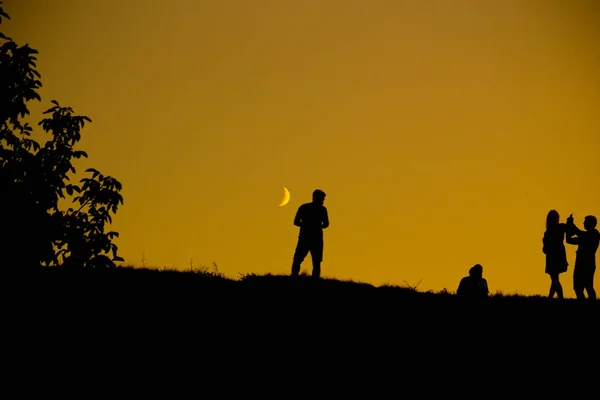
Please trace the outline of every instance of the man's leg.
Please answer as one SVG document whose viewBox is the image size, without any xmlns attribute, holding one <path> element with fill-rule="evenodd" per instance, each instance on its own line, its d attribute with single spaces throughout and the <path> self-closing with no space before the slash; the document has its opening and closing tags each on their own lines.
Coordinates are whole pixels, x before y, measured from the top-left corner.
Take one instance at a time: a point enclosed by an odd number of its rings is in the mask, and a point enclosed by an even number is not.
<svg viewBox="0 0 600 400">
<path fill-rule="evenodd" d="M 313 264 L 312 277 L 315 278 L 320 278 L 321 268 L 321 262 L 319 261 L 314 261 L 313 259 L 312 264 Z"/>
<path fill-rule="evenodd" d="M 580 267 L 576 265 L 574 269 L 573 280 L 573 285 L 576 296 L 577 299 L 581 300 L 585 299 L 584 290 L 585 289 L 584 282 L 585 281 L 583 272 Z"/>
<path fill-rule="evenodd" d="M 312 273 L 312 277 L 316 278 L 320 278 L 321 270 L 321 265 L 323 254 L 323 243 L 322 239 L 317 239 L 312 243 L 311 250 L 311 255 L 313 268 Z"/>
<path fill-rule="evenodd" d="M 298 276 L 301 268 L 301 264 L 305 258 L 308 253 L 309 249 L 307 242 L 304 238 L 299 237 L 296 248 L 294 253 L 292 266 L 291 271 L 291 276 Z"/>
<path fill-rule="evenodd" d="M 584 285 L 586 291 L 589 299 L 595 300 L 596 298 L 596 293 L 593 286 L 594 282 L 594 275 L 595 271 L 596 270 L 592 269 L 587 273 L 586 273 Z"/>
</svg>

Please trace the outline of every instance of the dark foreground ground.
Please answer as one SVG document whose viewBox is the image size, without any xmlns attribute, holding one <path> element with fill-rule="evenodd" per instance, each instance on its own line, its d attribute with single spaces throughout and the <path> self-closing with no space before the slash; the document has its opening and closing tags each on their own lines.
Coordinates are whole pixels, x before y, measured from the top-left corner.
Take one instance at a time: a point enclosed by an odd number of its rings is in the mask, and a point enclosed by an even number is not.
<svg viewBox="0 0 600 400">
<path fill-rule="evenodd" d="M 249 276 L 239 280 L 230 280 L 214 274 L 118 268 L 113 270 L 70 271 L 54 269 L 3 276 L 4 311 L 4 330 L 18 340 L 4 339 L 20 352 L 22 362 L 30 357 L 54 364 L 67 361 L 72 366 L 87 365 L 92 359 L 95 366 L 107 364 L 108 371 L 126 370 L 137 371 L 145 367 L 164 372 L 184 368 L 188 372 L 202 370 L 202 376 L 241 374 L 247 377 L 257 374 L 268 380 L 280 373 L 286 378 L 321 382 L 322 377 L 345 373 L 345 390 L 354 380 L 349 374 L 392 374 L 398 382 L 410 383 L 412 378 L 460 376 L 463 380 L 482 375 L 512 385 L 530 383 L 532 374 L 546 380 L 557 374 L 562 379 L 558 383 L 585 381 L 582 374 L 598 372 L 598 346 L 600 342 L 600 302 L 547 299 L 542 297 L 494 296 L 482 302 L 466 302 L 449 293 L 424 293 L 400 287 L 375 287 L 365 284 L 324 279 L 316 282 L 309 277 Z"/>
</svg>

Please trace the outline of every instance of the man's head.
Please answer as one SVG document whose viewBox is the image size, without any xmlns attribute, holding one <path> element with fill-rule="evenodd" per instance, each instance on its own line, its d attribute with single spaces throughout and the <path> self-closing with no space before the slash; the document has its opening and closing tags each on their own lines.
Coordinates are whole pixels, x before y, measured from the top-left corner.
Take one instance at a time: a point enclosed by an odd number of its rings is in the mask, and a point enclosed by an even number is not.
<svg viewBox="0 0 600 400">
<path fill-rule="evenodd" d="M 476 264 L 476 265 L 469 269 L 469 275 L 474 278 L 482 278 L 482 274 L 483 270 L 482 266 L 480 264 Z"/>
<path fill-rule="evenodd" d="M 583 221 L 584 228 L 588 231 L 590 231 L 596 228 L 597 224 L 597 219 L 596 217 L 592 215 L 589 215 L 584 218 L 584 223 Z"/>
<path fill-rule="evenodd" d="M 313 191 L 312 195 L 312 199 L 314 203 L 323 204 L 326 196 L 325 192 L 324 192 L 321 190 L 317 189 Z"/>
</svg>

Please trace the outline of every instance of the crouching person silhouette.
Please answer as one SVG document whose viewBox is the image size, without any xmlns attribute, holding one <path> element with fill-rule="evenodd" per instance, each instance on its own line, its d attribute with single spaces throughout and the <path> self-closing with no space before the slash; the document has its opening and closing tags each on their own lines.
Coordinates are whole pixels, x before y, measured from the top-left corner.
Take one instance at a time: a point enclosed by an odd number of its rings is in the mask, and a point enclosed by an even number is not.
<svg viewBox="0 0 600 400">
<path fill-rule="evenodd" d="M 586 291 L 589 299 L 596 299 L 596 293 L 594 289 L 594 276 L 596 268 L 596 252 L 599 246 L 600 240 L 600 232 L 596 229 L 597 223 L 597 217 L 590 215 L 586 216 L 583 223 L 585 230 L 580 230 L 574 223 L 572 215 L 567 220 L 567 232 L 566 243 L 573 245 L 578 245 L 573 276 L 574 289 L 577 299 L 585 299 L 584 290 Z"/>
<path fill-rule="evenodd" d="M 486 279 L 482 277 L 483 268 L 479 263 L 469 269 L 469 275 L 461 279 L 457 291 L 457 295 L 464 298 L 479 299 L 488 298 L 489 291 Z"/>
<path fill-rule="evenodd" d="M 312 202 L 303 204 L 298 209 L 294 221 L 294 225 L 300 227 L 297 245 L 294 253 L 291 276 L 299 276 L 301 264 L 310 251 L 313 266 L 312 275 L 315 278 L 320 278 L 321 268 L 321 264 L 323 256 L 323 230 L 329 226 L 329 220 L 327 208 L 323 205 L 325 200 L 326 194 L 322 191 L 318 189 L 312 193 Z"/>
</svg>

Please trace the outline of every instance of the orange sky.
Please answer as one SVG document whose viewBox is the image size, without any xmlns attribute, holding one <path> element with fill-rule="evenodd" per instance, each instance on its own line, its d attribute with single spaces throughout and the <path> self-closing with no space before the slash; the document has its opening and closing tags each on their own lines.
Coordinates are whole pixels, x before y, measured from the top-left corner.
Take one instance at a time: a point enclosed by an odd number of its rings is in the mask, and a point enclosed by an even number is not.
<svg viewBox="0 0 600 400">
<path fill-rule="evenodd" d="M 546 212 L 555 207 L 565 219 L 571 211 L 580 225 L 585 214 L 600 215 L 600 26 L 600 7 L 598 1 L 520 0 L 453 1 L 347 0 L 217 0 L 187 1 L 7 0 L 3 6 L 11 18 L 0 29 L 21 44 L 27 43 L 40 51 L 38 67 L 43 80 L 42 103 L 30 105 L 36 123 L 53 98 L 92 118 L 80 146 L 91 156 L 79 168 L 93 167 L 122 181 L 125 204 L 116 215 L 113 228 L 122 236 L 116 241 L 126 262 L 140 266 L 143 254 L 147 265 L 189 268 L 190 257 L 195 265 L 217 263 L 221 271 L 234 278 L 240 273 L 289 273 L 297 232 L 292 223 L 295 212 L 316 187 L 326 191 L 331 224 L 325 233 L 323 276 L 381 284 L 421 283 L 419 289 L 454 289 L 473 264 L 482 263 L 491 291 L 547 294 L 550 279 L 545 273 L 541 242 Z M 562 278 L 566 296 L 572 297 L 573 246 L 569 246 L 570 269 Z M 284 185 L 291 190 L 291 202 L 278 208 Z M 302 267 L 310 270 L 310 256 Z"/>
</svg>

